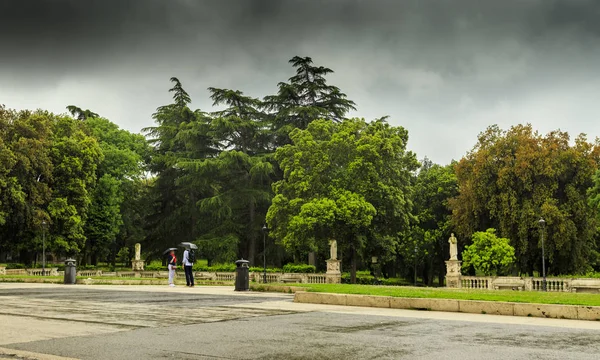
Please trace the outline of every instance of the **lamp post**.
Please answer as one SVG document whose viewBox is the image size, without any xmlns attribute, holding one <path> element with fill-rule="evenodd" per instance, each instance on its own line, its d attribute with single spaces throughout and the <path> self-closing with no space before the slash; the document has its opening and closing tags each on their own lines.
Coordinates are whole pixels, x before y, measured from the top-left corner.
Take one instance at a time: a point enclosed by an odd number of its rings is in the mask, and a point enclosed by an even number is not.
<svg viewBox="0 0 600 360">
<path fill-rule="evenodd" d="M 263 265 L 264 269 L 263 278 L 263 283 L 267 284 L 266 269 L 266 234 L 268 230 L 268 229 L 265 223 L 262 228 L 263 234 Z"/>
<path fill-rule="evenodd" d="M 542 252 L 542 270 L 543 276 L 542 289 L 543 291 L 547 291 L 546 273 L 545 270 L 545 258 L 544 239 L 545 221 L 542 217 L 538 222 L 541 228 L 541 232 Z"/>
<path fill-rule="evenodd" d="M 45 251 L 45 237 L 46 223 L 44 219 L 42 222 L 43 246 L 43 250 L 42 269 L 43 269 L 42 276 L 45 276 L 45 264 L 46 260 Z"/>
</svg>

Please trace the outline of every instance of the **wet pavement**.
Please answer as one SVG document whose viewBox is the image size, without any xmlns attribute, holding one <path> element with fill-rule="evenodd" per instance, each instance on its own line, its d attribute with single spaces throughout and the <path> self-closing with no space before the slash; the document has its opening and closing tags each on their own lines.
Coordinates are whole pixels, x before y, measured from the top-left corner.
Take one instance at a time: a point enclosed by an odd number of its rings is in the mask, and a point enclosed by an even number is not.
<svg viewBox="0 0 600 360">
<path fill-rule="evenodd" d="M 4 288 L 0 283 L 0 347 L 81 359 L 136 359 L 140 358 L 207 359 L 504 359 L 597 359 L 600 352 L 600 325 L 596 322 L 423 312 L 406 310 L 355 308 L 293 303 L 292 296 L 285 294 L 239 294 L 224 288 L 165 289 L 161 287 L 129 287 L 134 290 L 88 287 L 28 286 Z M 16 334 L 5 333 L 5 320 L 11 323 L 23 322 Z M 36 333 L 41 327 L 46 335 Z"/>
</svg>

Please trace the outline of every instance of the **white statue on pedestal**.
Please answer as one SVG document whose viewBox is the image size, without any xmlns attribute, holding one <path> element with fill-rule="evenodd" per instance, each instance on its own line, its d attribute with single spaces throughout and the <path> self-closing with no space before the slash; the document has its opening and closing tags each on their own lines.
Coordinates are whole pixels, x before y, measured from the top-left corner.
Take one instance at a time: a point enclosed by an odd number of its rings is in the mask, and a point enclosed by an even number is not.
<svg viewBox="0 0 600 360">
<path fill-rule="evenodd" d="M 140 243 L 136 243 L 135 246 L 135 260 L 140 260 L 141 258 L 141 247 Z"/>
<path fill-rule="evenodd" d="M 451 236 L 448 241 L 450 245 L 450 260 L 458 260 L 457 257 L 457 239 L 455 238 L 453 233 L 451 233 Z"/>
<path fill-rule="evenodd" d="M 337 260 L 337 241 L 335 240 L 329 240 L 330 248 L 330 260 Z"/>
</svg>

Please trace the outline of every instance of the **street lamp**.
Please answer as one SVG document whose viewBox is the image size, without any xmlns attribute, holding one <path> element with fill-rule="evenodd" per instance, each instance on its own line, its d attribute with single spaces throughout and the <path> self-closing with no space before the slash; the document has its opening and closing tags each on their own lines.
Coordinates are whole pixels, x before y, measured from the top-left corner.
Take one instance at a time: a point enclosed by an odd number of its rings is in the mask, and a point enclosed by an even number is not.
<svg viewBox="0 0 600 360">
<path fill-rule="evenodd" d="M 543 278 L 542 287 L 543 291 L 547 291 L 547 287 L 545 267 L 545 259 L 544 238 L 544 234 L 545 226 L 546 222 L 542 217 L 538 222 L 541 228 L 541 232 L 542 252 L 542 266 Z"/>
<path fill-rule="evenodd" d="M 263 234 L 263 264 L 264 268 L 263 279 L 263 283 L 267 284 L 266 269 L 266 234 L 268 230 L 268 229 L 265 223 L 262 228 Z"/>
<path fill-rule="evenodd" d="M 43 254 L 42 265 L 43 273 L 42 271 L 42 276 L 44 276 L 46 275 L 45 270 L 45 264 L 46 260 L 45 251 L 45 237 L 46 223 L 44 219 L 42 222 L 43 244 Z"/>
</svg>

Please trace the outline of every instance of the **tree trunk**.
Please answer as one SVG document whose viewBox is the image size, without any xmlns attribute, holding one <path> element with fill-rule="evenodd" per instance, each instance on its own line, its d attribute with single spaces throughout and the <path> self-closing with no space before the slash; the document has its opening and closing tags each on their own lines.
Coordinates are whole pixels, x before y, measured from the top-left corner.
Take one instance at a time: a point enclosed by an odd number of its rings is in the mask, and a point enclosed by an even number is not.
<svg viewBox="0 0 600 360">
<path fill-rule="evenodd" d="M 354 246 L 352 246 L 351 257 L 351 282 L 352 284 L 356 284 L 356 274 L 357 264 L 356 255 L 356 251 Z"/>
<path fill-rule="evenodd" d="M 248 235 L 249 237 L 248 256 L 249 266 L 255 266 L 256 242 L 256 232 L 254 228 L 255 216 L 255 204 L 251 201 L 249 209 L 249 231 Z"/>
</svg>

